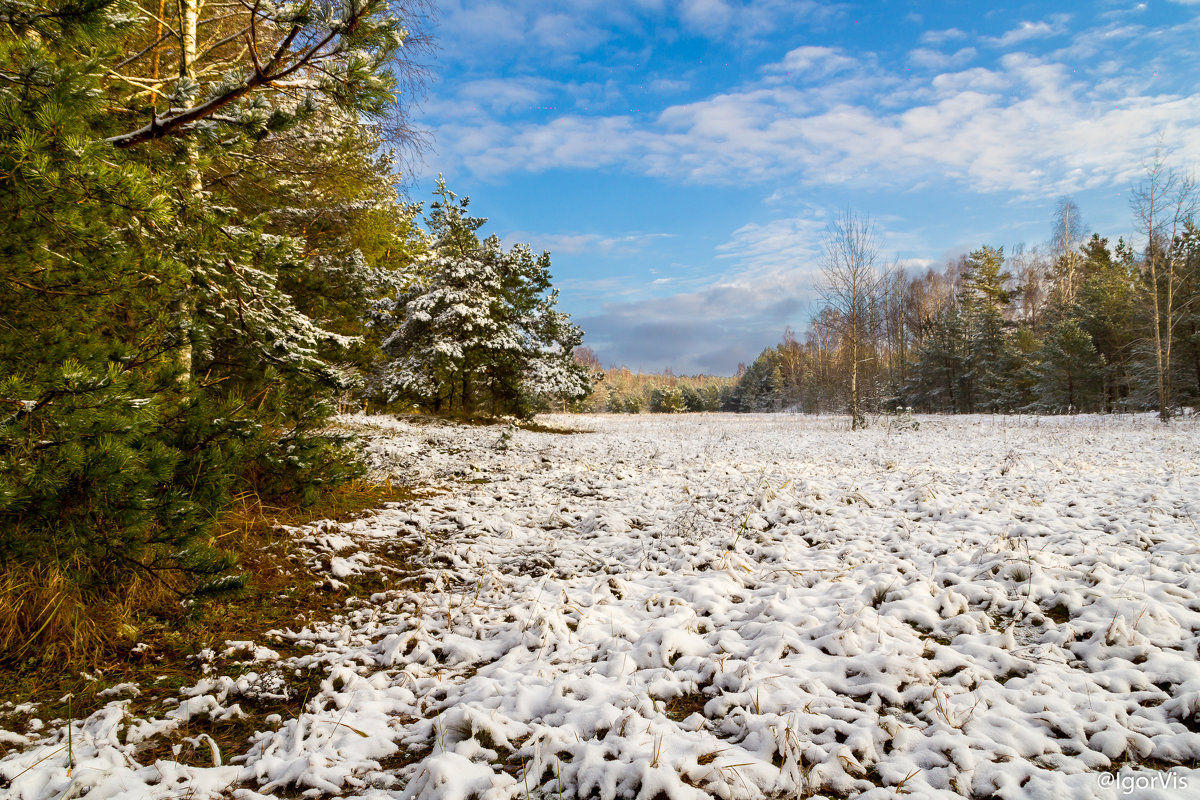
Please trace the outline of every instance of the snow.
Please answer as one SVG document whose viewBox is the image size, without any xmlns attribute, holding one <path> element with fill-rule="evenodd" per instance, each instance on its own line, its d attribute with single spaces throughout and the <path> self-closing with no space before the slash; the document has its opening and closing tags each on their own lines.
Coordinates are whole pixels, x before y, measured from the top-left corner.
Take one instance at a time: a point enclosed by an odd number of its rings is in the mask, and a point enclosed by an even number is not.
<svg viewBox="0 0 1200 800">
<path fill-rule="evenodd" d="M 1196 797 L 1199 785 L 1200 703 L 1200 430 L 1192 421 L 1165 427 L 1148 417 L 921 417 L 919 430 L 848 432 L 844 418 L 791 416 L 550 417 L 547 424 L 588 430 L 568 435 L 357 416 L 342 421 L 359 434 L 376 475 L 449 489 L 350 523 L 324 522 L 298 530 L 318 582 L 373 570 L 378 547 L 399 542 L 421 548 L 419 587 L 349 599 L 340 615 L 257 642 L 228 642 L 221 654 L 255 670 L 222 676 L 223 660 L 155 719 L 131 719 L 124 698 L 71 725 L 75 770 L 67 777 L 64 722 L 4 732 L 16 749 L 0 761 L 12 798 L 43 800 L 73 790 L 88 798 L 337 795 L 371 798 L 778 798 L 799 796 L 1060 798 Z M 302 713 L 256 733 L 239 753 L 214 753 L 213 766 L 136 762 L 136 743 L 199 718 L 237 718 L 248 695 L 286 691 L 289 679 L 315 670 L 322 680 Z"/>
</svg>

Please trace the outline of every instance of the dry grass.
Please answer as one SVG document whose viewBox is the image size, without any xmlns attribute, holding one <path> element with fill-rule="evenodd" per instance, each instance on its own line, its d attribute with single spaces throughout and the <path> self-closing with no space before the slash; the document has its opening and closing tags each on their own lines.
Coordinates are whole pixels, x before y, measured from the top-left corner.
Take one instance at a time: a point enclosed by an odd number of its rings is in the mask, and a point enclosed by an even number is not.
<svg viewBox="0 0 1200 800">
<path fill-rule="evenodd" d="M 84 590 L 70 578 L 67 568 L 58 563 L 13 566 L 0 572 L 0 662 L 86 663 L 99 659 L 116 648 L 132 644 L 138 633 L 137 619 L 149 611 L 153 613 L 178 600 L 178 594 L 167 585 L 140 575 L 132 575 L 116 594 L 102 595 Z"/>
<path fill-rule="evenodd" d="M 683 721 L 694 713 L 703 715 L 705 706 L 710 698 L 700 692 L 696 692 L 675 697 L 665 703 L 665 712 L 667 717 L 677 722 Z"/>
<path fill-rule="evenodd" d="M 227 640 L 260 640 L 271 628 L 294 627 L 311 618 L 327 615 L 345 600 L 345 592 L 311 591 L 316 580 L 283 525 L 294 526 L 322 519 L 346 520 L 390 502 L 406 502 L 417 496 L 411 489 L 357 482 L 334 489 L 310 508 L 266 503 L 250 492 L 239 496 L 217 523 L 215 537 L 218 546 L 236 555 L 248 586 L 230 594 L 186 604 L 170 588 L 148 579 L 136 579 L 108 596 L 87 595 L 74 586 L 60 567 L 46 566 L 0 571 L 0 704 L 38 703 L 40 718 L 84 716 L 108 701 L 98 696 L 103 689 L 124 682 L 138 683 L 143 693 L 134 703 L 139 708 L 149 707 L 199 679 L 200 669 L 193 656 L 205 648 L 221 648 Z M 394 548 L 377 558 L 401 573 L 409 569 L 416 553 Z M 284 655 L 287 648 L 271 644 Z"/>
</svg>

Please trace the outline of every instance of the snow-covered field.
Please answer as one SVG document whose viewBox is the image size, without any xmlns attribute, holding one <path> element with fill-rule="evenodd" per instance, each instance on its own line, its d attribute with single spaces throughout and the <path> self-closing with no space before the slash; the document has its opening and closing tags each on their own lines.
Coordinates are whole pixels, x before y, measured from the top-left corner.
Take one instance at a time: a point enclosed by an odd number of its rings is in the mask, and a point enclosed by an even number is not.
<svg viewBox="0 0 1200 800">
<path fill-rule="evenodd" d="M 213 671 L 154 718 L 129 719 L 122 698 L 72 728 L 75 769 L 68 778 L 65 728 L 48 720 L 0 736 L 24 747 L 0 761 L 0 791 L 24 800 L 63 797 L 358 796 L 368 798 L 679 798 L 910 797 L 1035 798 L 1200 797 L 1200 426 L 1186 421 L 1166 428 L 1148 418 L 922 418 L 919 430 L 848 431 L 836 417 L 690 416 L 562 417 L 542 421 L 589 431 L 566 435 L 352 417 L 379 472 L 448 491 L 350 523 L 298 530 L 334 581 L 371 569 L 379 548 L 401 542 L 421 547 L 420 587 L 352 599 L 339 617 L 214 654 Z M 296 717 L 277 719 L 211 768 L 135 761 L 139 741 L 199 717 L 234 716 L 257 693 L 276 691 L 315 669 L 324 678 Z"/>
</svg>

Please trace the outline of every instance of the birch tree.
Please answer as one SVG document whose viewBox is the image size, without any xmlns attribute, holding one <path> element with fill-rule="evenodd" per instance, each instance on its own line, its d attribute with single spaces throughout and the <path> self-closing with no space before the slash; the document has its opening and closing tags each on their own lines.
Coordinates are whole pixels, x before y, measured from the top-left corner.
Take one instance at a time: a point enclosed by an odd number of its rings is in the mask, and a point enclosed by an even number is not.
<svg viewBox="0 0 1200 800">
<path fill-rule="evenodd" d="M 1131 205 L 1138 230 L 1146 240 L 1143 266 L 1147 279 L 1147 304 L 1152 325 L 1152 341 L 1159 419 L 1165 423 L 1170 421 L 1172 398 L 1171 373 L 1172 348 L 1182 311 L 1175 301 L 1183 267 L 1183 249 L 1177 243 L 1195 213 L 1197 203 L 1195 178 L 1168 165 L 1170 151 L 1161 141 L 1144 163 L 1144 180 L 1131 192 Z"/>
<path fill-rule="evenodd" d="M 1079 248 L 1084 239 L 1085 228 L 1079 206 L 1070 197 L 1061 197 L 1057 203 L 1050 247 L 1056 279 L 1054 298 L 1061 307 L 1069 305 L 1073 300 L 1081 281 L 1079 272 L 1082 260 Z"/>
<path fill-rule="evenodd" d="M 827 233 L 818 289 L 823 300 L 833 312 L 843 342 L 849 349 L 851 426 L 855 430 L 865 426 L 865 420 L 861 410 L 859 378 L 861 364 L 869 355 L 868 332 L 871 328 L 871 315 L 882 278 L 879 253 L 874 223 L 870 218 L 846 209 L 836 217 Z"/>
</svg>

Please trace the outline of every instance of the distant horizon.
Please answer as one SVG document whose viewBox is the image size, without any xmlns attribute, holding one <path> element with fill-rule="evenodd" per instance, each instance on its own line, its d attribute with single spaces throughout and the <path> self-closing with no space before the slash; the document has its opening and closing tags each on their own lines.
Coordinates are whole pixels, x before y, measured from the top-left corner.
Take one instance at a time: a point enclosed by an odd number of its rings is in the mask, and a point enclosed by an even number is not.
<svg viewBox="0 0 1200 800">
<path fill-rule="evenodd" d="M 602 368 L 606 371 L 625 369 L 634 374 L 666 376 L 670 372 L 674 377 L 685 378 L 693 378 L 698 377 L 731 379 L 736 377 L 737 369 L 736 364 L 732 374 L 727 375 L 712 373 L 680 373 L 669 365 L 657 370 L 649 369 L 635 369 L 623 364 L 614 364 Z M 738 362 L 741 364 L 746 362 Z"/>
</svg>

